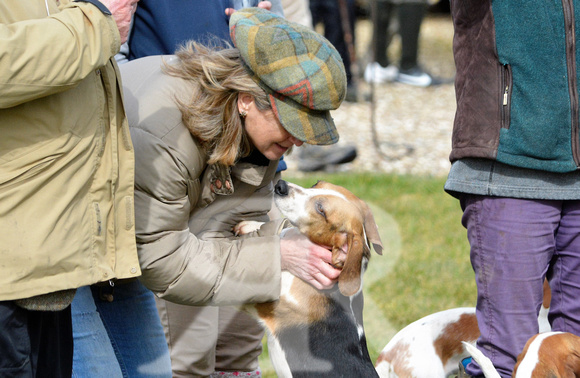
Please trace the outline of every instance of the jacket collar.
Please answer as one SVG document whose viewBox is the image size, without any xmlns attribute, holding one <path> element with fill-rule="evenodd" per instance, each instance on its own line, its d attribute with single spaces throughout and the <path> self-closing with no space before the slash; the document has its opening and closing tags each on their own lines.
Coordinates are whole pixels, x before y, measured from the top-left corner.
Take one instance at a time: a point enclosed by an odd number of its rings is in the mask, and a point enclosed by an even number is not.
<svg viewBox="0 0 580 378">
<path fill-rule="evenodd" d="M 258 152 L 260 156 L 253 154 L 241 160 L 231 167 L 227 167 L 220 164 L 213 164 L 206 167 L 201 180 L 201 185 L 202 191 L 199 203 L 200 207 L 205 207 L 214 201 L 217 195 L 233 195 L 235 190 L 234 181 L 256 187 L 264 185 L 265 180 L 272 180 L 279 161 L 271 161 L 265 158 L 262 154 Z"/>
</svg>

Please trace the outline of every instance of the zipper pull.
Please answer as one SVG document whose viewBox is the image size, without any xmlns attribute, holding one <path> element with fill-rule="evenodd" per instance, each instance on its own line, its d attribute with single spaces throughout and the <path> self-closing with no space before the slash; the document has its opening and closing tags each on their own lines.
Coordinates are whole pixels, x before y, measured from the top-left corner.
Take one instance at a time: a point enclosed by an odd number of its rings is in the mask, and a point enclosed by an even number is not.
<svg viewBox="0 0 580 378">
<path fill-rule="evenodd" d="M 503 104 L 505 107 L 508 103 L 508 90 L 509 88 L 510 87 L 506 86 L 503 97 Z"/>
<path fill-rule="evenodd" d="M 109 302 L 113 302 L 114 300 L 114 296 L 115 280 L 111 279 L 107 282 L 109 283 L 109 287 L 105 286 L 100 286 L 99 289 L 99 297 L 102 301 Z"/>
</svg>

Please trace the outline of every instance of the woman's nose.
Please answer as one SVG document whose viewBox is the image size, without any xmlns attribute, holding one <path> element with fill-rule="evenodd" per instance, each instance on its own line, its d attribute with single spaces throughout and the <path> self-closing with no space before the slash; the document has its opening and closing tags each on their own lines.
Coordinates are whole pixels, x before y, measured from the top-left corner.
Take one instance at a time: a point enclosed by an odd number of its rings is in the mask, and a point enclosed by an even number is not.
<svg viewBox="0 0 580 378">
<path fill-rule="evenodd" d="M 289 139 L 293 144 L 299 147 L 300 146 L 304 144 L 304 142 L 292 136 L 290 136 Z"/>
</svg>

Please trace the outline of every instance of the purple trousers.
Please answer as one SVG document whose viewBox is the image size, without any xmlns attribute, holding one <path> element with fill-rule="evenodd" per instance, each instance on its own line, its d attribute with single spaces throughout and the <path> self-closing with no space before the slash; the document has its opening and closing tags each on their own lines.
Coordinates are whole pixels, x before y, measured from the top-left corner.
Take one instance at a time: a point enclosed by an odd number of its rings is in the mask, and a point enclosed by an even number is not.
<svg viewBox="0 0 580 378">
<path fill-rule="evenodd" d="M 542 302 L 544 277 L 548 278 L 552 292 L 549 318 L 553 331 L 563 331 L 580 335 L 580 201 L 534 200 L 467 195 L 461 201 L 463 211 L 462 223 L 466 228 L 471 249 L 470 256 L 478 290 L 476 312 L 481 335 L 476 345 L 492 362 L 502 377 L 510 377 L 518 355 L 529 338 L 539 332 L 537 317 Z M 484 377 L 476 362 L 470 362 L 465 371 L 475 377 Z"/>
</svg>

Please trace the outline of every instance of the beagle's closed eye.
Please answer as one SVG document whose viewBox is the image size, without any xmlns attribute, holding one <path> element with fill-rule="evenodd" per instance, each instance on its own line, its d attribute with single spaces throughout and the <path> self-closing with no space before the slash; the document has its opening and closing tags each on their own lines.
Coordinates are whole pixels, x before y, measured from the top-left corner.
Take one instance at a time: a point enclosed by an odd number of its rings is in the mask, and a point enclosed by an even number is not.
<svg viewBox="0 0 580 378">
<path fill-rule="evenodd" d="M 315 206 L 316 212 L 323 216 L 326 220 L 326 215 L 322 201 L 316 201 Z"/>
</svg>

